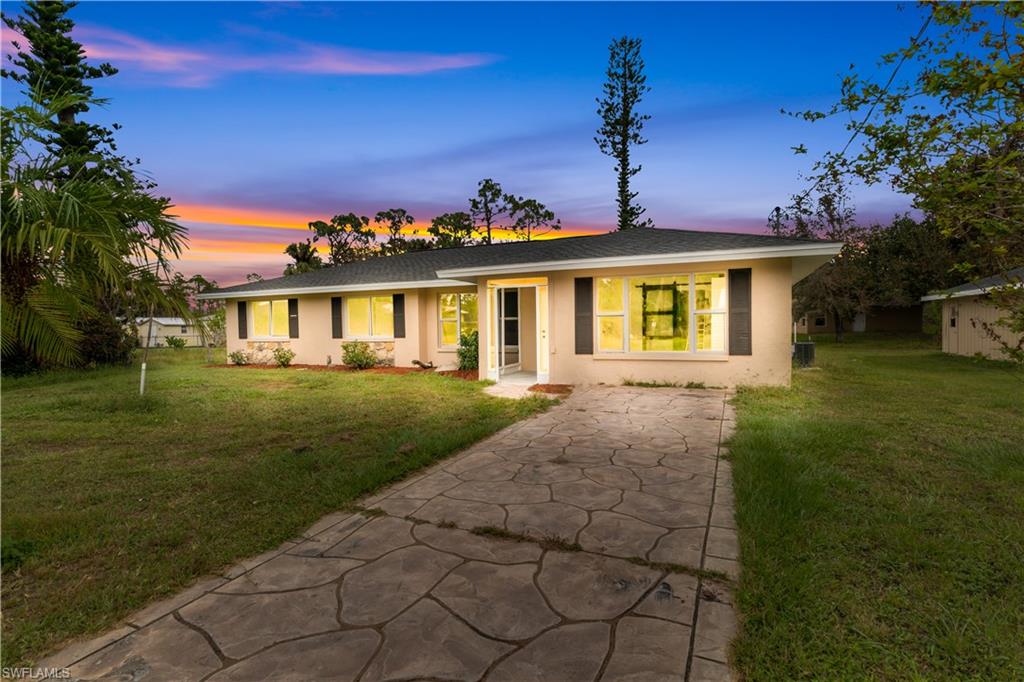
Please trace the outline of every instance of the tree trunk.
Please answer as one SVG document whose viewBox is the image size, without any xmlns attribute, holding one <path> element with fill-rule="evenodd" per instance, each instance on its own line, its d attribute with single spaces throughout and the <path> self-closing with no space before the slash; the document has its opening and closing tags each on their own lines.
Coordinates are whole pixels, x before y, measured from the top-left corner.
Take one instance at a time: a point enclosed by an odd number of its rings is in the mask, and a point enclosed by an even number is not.
<svg viewBox="0 0 1024 682">
<path fill-rule="evenodd" d="M 844 327 L 842 318 L 838 312 L 834 310 L 833 314 L 835 330 L 835 339 L 837 343 L 842 343 L 844 340 Z"/>
</svg>

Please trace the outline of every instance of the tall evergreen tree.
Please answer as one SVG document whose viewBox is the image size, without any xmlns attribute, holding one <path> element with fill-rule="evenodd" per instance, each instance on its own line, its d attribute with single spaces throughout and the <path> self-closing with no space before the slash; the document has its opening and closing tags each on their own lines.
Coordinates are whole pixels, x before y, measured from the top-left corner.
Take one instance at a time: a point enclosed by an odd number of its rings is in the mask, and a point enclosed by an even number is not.
<svg viewBox="0 0 1024 682">
<path fill-rule="evenodd" d="M 507 218 L 510 205 L 511 196 L 503 192 L 501 185 L 490 178 L 485 178 L 478 183 L 478 192 L 476 197 L 470 198 L 470 214 L 475 230 L 479 233 L 481 242 L 485 244 L 493 244 L 493 234 L 495 230 L 503 228 L 502 219 Z"/>
<path fill-rule="evenodd" d="M 654 227 L 650 219 L 640 220 L 646 209 L 634 202 L 637 193 L 630 190 L 630 180 L 641 171 L 641 165 L 631 166 L 631 147 L 644 144 L 648 141 L 640 134 L 650 115 L 637 113 L 636 107 L 650 88 L 646 83 L 644 72 L 644 62 L 640 54 L 641 42 L 639 38 L 622 37 L 612 41 L 609 47 L 609 63 L 606 73 L 607 79 L 603 87 L 604 97 L 597 99 L 598 107 L 597 111 L 602 122 L 594 139 L 602 153 L 615 159 L 617 178 L 618 230 L 640 227 Z"/>
<path fill-rule="evenodd" d="M 3 22 L 8 28 L 24 37 L 26 44 L 19 40 L 11 41 L 18 53 L 7 57 L 15 69 L 2 69 L 3 77 L 24 84 L 33 102 L 43 110 L 54 110 L 56 114 L 47 127 L 50 134 L 48 143 L 54 153 L 65 158 L 87 156 L 116 149 L 110 129 L 78 120 L 78 115 L 88 111 L 90 103 L 97 103 L 90 81 L 117 74 L 117 69 L 108 63 L 94 65 L 87 63 L 82 45 L 70 36 L 74 23 L 66 15 L 78 3 L 53 1 L 31 0 L 25 3 L 23 14 L 15 17 L 3 15 Z"/>
</svg>

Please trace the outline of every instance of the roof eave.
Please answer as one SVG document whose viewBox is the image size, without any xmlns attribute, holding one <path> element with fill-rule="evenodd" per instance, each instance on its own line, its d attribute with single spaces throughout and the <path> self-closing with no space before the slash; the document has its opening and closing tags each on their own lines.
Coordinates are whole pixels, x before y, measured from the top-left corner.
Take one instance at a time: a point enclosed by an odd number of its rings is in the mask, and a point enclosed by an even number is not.
<svg viewBox="0 0 1024 682">
<path fill-rule="evenodd" d="M 834 256 L 840 252 L 843 244 L 839 242 L 825 242 L 823 243 L 689 252 L 559 260 L 482 267 L 478 266 L 463 268 L 442 269 L 437 271 L 439 277 L 451 278 L 523 273 L 545 271 L 557 271 L 590 268 L 604 268 L 649 265 L 661 265 L 729 260 L 745 260 L 788 257 L 815 256 Z"/>
<path fill-rule="evenodd" d="M 1007 287 L 1014 288 L 1019 288 L 1024 287 L 1024 282 L 1008 283 L 986 287 L 978 287 L 970 289 L 958 291 L 946 291 L 927 295 L 920 298 L 920 302 L 926 302 L 985 295 L 996 289 Z"/>
<path fill-rule="evenodd" d="M 471 286 L 475 283 L 454 279 L 423 280 L 392 282 L 388 281 L 347 285 L 328 285 L 312 287 L 285 287 L 274 289 L 261 289 L 234 291 L 218 291 L 201 294 L 196 297 L 202 300 L 220 300 L 242 298 L 256 298 L 269 296 L 300 295 L 327 293 L 341 293 L 401 289 L 412 289 L 459 286 Z"/>
</svg>

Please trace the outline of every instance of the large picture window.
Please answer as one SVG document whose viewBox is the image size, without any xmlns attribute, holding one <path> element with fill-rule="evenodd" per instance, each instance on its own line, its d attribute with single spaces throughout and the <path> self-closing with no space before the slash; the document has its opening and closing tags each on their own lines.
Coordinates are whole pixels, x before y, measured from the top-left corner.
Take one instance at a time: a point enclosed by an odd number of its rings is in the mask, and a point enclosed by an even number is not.
<svg viewBox="0 0 1024 682">
<path fill-rule="evenodd" d="M 289 334 L 288 299 L 280 299 L 268 301 L 255 301 L 250 304 L 250 308 L 252 323 L 252 333 L 255 338 L 287 338 Z"/>
<path fill-rule="evenodd" d="M 596 278 L 597 352 L 726 352 L 727 279 L 725 273 L 690 274 Z"/>
<path fill-rule="evenodd" d="M 347 315 L 346 336 L 355 338 L 364 337 L 390 338 L 394 336 L 394 319 L 393 296 L 385 296 L 359 297 L 346 297 Z"/>
<path fill-rule="evenodd" d="M 439 299 L 440 337 L 442 346 L 447 347 L 457 346 L 462 335 L 476 331 L 478 327 L 478 306 L 476 293 L 441 293 Z"/>
</svg>

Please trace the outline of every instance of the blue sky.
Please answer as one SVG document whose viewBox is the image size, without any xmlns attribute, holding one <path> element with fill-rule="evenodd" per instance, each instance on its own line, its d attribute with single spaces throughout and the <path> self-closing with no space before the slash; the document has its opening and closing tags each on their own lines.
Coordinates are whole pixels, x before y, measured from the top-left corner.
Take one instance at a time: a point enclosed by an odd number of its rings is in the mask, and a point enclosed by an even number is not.
<svg viewBox="0 0 1024 682">
<path fill-rule="evenodd" d="M 879 55 L 905 45 L 921 25 L 922 13 L 916 6 L 884 3 L 599 3 L 412 3 L 83 3 L 71 12 L 88 54 L 118 66 L 122 73 L 96 84 L 96 94 L 112 101 L 96 120 L 121 122 L 118 145 L 158 181 L 192 231 L 193 246 L 180 268 L 232 282 L 251 271 L 277 275 L 287 260 L 282 245 L 305 237 L 304 222 L 350 211 L 368 214 L 393 206 L 407 207 L 422 224 L 443 211 L 462 210 L 479 179 L 492 176 L 512 192 L 537 198 L 555 211 L 569 230 L 605 230 L 615 225 L 613 163 L 593 144 L 596 112 L 610 38 L 626 34 L 641 37 L 651 91 L 641 108 L 653 117 L 645 131 L 649 142 L 634 155 L 644 168 L 633 185 L 657 226 L 760 232 L 770 209 L 806 187 L 800 176 L 823 151 L 841 148 L 848 136 L 840 120 L 812 125 L 780 114 L 778 110 L 825 107 L 838 97 L 840 79 L 853 63 L 865 75 L 889 75 L 875 65 Z M 863 219 L 884 219 L 908 204 L 884 188 L 857 189 L 857 208 Z M 794 157 L 791 146 L 805 142 L 811 154 Z M 11 83 L 4 83 L 4 100 L 11 98 Z"/>
</svg>

